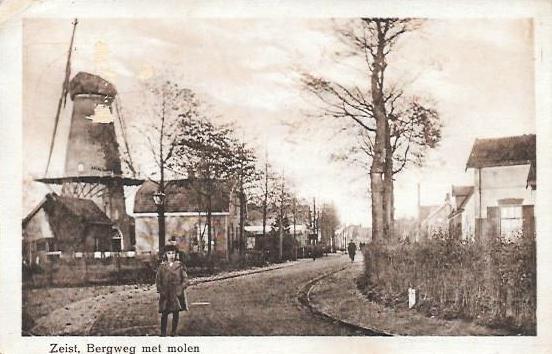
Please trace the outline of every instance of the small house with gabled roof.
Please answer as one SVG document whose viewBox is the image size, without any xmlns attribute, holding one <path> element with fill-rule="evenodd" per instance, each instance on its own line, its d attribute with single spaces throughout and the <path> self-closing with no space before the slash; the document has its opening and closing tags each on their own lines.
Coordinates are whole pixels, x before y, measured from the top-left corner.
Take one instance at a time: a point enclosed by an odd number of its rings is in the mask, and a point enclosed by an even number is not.
<svg viewBox="0 0 552 354">
<path fill-rule="evenodd" d="M 452 207 L 449 194 L 447 194 L 444 201 L 441 205 L 420 207 L 420 215 L 425 216 L 420 222 L 420 232 L 416 241 L 423 241 L 431 238 L 440 232 L 447 233 L 449 226 L 448 217 L 452 209 Z"/>
<path fill-rule="evenodd" d="M 181 179 L 165 182 L 165 218 L 166 240 L 175 240 L 178 248 L 182 251 L 188 253 L 206 253 L 208 248 L 207 205 L 211 204 L 211 222 L 212 234 L 211 247 L 213 254 L 221 258 L 228 258 L 233 251 L 238 249 L 239 227 L 239 203 L 227 182 L 219 180 L 212 182 L 210 202 L 205 190 L 205 181 L 198 179 Z M 157 207 L 153 200 L 153 194 L 158 191 L 158 183 L 151 181 L 145 181 L 138 190 L 135 197 L 134 206 L 136 249 L 137 253 L 158 253 L 158 220 Z"/>
<path fill-rule="evenodd" d="M 43 262 L 54 257 L 71 257 L 77 252 L 103 252 L 120 251 L 122 246 L 120 233 L 113 227 L 113 223 L 107 216 L 94 202 L 90 200 L 57 195 L 56 193 L 50 193 L 22 220 L 23 238 L 23 258 L 28 264 Z"/>
<path fill-rule="evenodd" d="M 466 165 L 466 169 L 472 170 L 474 174 L 474 189 L 472 197 L 474 201 L 475 225 L 475 239 L 484 239 L 501 236 L 507 238 L 512 238 L 517 234 L 534 235 L 535 231 L 534 211 L 536 187 L 536 134 L 486 139 L 476 139 Z"/>
<path fill-rule="evenodd" d="M 451 191 L 452 199 L 452 210 L 449 216 L 449 231 L 456 239 L 469 240 L 473 240 L 475 233 L 475 204 L 473 196 L 474 190 L 474 186 L 453 186 Z"/>
</svg>

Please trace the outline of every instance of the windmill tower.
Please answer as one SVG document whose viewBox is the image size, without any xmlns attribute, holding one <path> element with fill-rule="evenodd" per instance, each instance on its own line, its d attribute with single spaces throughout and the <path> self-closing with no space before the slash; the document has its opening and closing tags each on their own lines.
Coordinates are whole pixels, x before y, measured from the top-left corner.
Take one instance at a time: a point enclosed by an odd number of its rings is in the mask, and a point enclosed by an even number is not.
<svg viewBox="0 0 552 354">
<path fill-rule="evenodd" d="M 36 180 L 48 184 L 60 185 L 62 195 L 83 199 L 89 199 L 95 202 L 114 223 L 114 241 L 120 240 L 120 246 L 116 245 L 113 249 L 131 250 L 134 245 L 134 219 L 127 214 L 125 204 L 124 186 L 141 185 L 143 180 L 123 176 L 119 147 L 115 130 L 115 116 L 113 107 L 116 103 L 117 90 L 111 83 L 96 75 L 80 72 L 69 82 L 70 66 L 70 54 L 72 50 L 72 38 L 67 65 L 66 76 L 58 109 L 48 164 L 51 158 L 52 148 L 57 128 L 62 100 L 69 94 L 73 104 L 68 141 L 66 147 L 66 156 L 63 177 L 45 177 Z"/>
</svg>

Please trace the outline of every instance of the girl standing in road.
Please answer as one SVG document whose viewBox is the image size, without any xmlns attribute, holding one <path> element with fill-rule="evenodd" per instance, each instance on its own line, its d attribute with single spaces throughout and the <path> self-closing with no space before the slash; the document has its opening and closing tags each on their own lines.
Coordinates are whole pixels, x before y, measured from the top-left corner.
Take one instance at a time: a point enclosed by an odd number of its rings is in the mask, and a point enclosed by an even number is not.
<svg viewBox="0 0 552 354">
<path fill-rule="evenodd" d="M 173 245 L 166 245 L 162 263 L 160 265 L 156 275 L 156 285 L 159 296 L 159 313 L 161 313 L 161 336 L 167 336 L 167 327 L 168 315 L 172 312 L 172 321 L 171 336 L 175 336 L 179 320 L 179 311 L 188 310 L 186 299 L 185 290 L 188 282 L 187 279 L 186 269 L 183 263 L 176 259 L 178 251 L 177 247 Z"/>
</svg>

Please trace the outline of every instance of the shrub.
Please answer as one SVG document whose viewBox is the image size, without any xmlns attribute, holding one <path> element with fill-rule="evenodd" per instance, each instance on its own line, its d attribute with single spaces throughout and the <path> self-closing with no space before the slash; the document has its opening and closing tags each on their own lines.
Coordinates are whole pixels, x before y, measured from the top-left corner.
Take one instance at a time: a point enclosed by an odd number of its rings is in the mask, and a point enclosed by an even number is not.
<svg viewBox="0 0 552 354">
<path fill-rule="evenodd" d="M 482 324 L 510 329 L 514 332 L 529 334 L 536 334 L 536 250 L 534 238 L 519 237 L 514 241 L 508 241 L 501 238 L 494 239 L 485 244 L 457 240 L 441 232 L 432 239 L 422 243 L 406 244 L 388 246 L 372 244 L 365 249 L 365 274 L 357 284 L 370 299 L 391 306 L 407 307 L 407 288 L 412 287 L 418 290 L 418 299 L 417 310 L 429 316 L 437 316 L 448 319 L 461 318 L 472 320 Z"/>
</svg>

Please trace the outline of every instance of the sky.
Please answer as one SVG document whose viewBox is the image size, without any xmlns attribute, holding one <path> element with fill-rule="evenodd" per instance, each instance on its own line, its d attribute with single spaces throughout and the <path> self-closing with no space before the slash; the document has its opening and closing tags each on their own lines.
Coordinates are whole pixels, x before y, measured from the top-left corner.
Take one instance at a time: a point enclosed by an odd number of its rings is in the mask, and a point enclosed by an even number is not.
<svg viewBox="0 0 552 354">
<path fill-rule="evenodd" d="M 299 77 L 300 72 L 308 72 L 345 83 L 363 83 L 366 76 L 353 61 L 340 59 L 334 54 L 341 46 L 333 31 L 342 19 L 264 19 L 114 20 L 82 19 L 77 26 L 71 73 L 85 71 L 101 75 L 117 87 L 128 126 L 141 126 L 151 118 L 144 115 L 144 84 L 157 78 L 169 77 L 196 92 L 208 106 L 214 120 L 224 122 L 235 121 L 239 134 L 257 149 L 260 160 L 266 155 L 276 170 L 285 174 L 299 195 L 309 199 L 316 197 L 319 202 L 334 202 L 343 223 L 370 225 L 369 177 L 364 169 L 331 160 L 333 154 L 355 143 L 354 136 L 338 133 L 345 122 L 324 119 L 319 116 L 318 102 L 301 88 Z M 402 38 L 389 60 L 389 80 L 406 84 L 408 92 L 433 99 L 443 124 L 441 144 L 429 153 L 424 167 L 408 169 L 396 179 L 396 216 L 416 216 L 416 185 L 420 183 L 422 205 L 442 203 L 451 184 L 472 184 L 472 175 L 464 169 L 474 139 L 535 133 L 534 80 L 532 22 L 525 19 L 450 19 L 446 20 L 427 20 L 421 29 Z M 69 19 L 26 19 L 23 28 L 23 147 L 23 174 L 26 181 L 44 174 L 72 27 Z M 64 153 L 71 107 L 70 102 L 63 111 L 49 176 L 63 174 Z M 37 183 L 29 183 L 24 200 L 25 213 L 48 191 Z M 131 145 L 140 146 L 140 135 L 129 131 Z"/>
</svg>

